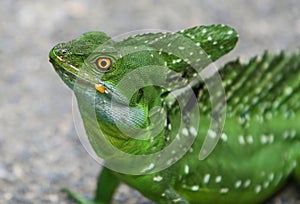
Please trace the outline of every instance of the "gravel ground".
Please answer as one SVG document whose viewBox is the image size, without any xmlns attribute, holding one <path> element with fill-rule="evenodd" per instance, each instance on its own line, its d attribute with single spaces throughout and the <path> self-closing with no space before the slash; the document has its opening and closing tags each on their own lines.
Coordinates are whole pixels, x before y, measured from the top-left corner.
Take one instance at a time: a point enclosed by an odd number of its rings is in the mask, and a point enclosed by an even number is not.
<svg viewBox="0 0 300 204">
<path fill-rule="evenodd" d="M 277 51 L 282 49 L 293 50 L 300 46 L 300 0 L 254 0 L 250 1 L 242 0 L 206 0 L 202 1 L 192 0 L 168 0 L 162 1 L 154 0 L 142 1 L 102 0 L 98 1 L 94 0 L 63 1 L 59 0 L 46 1 L 22 0 L 0 0 L 0 59 L 1 63 L 0 90 L 1 97 L 0 118 L 0 203 L 71 203 L 64 194 L 60 193 L 61 187 L 68 187 L 85 196 L 91 197 L 94 189 L 95 179 L 100 167 L 86 152 L 79 141 L 73 125 L 71 106 L 71 91 L 61 81 L 57 76 L 48 61 L 48 52 L 56 43 L 77 37 L 84 32 L 92 30 L 101 30 L 113 36 L 134 30 L 145 29 L 152 29 L 177 30 L 195 25 L 218 23 L 229 24 L 240 32 L 240 40 L 236 50 L 223 59 L 227 60 L 240 56 L 245 59 L 266 49 Z M 151 203 L 134 191 L 122 185 L 114 199 L 114 204 L 145 203 Z M 300 195 L 294 184 L 290 184 L 278 195 L 267 203 L 300 203 Z"/>
</svg>

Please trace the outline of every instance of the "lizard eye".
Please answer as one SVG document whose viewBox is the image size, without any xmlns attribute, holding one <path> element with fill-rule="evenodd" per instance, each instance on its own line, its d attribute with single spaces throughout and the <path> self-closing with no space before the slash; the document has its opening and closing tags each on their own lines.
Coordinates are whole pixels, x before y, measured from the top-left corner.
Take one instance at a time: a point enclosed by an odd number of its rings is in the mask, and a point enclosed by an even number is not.
<svg viewBox="0 0 300 204">
<path fill-rule="evenodd" d="M 96 60 L 96 65 L 100 70 L 105 71 L 109 69 L 111 67 L 112 63 L 111 59 L 109 58 L 105 58 L 101 57 Z"/>
</svg>

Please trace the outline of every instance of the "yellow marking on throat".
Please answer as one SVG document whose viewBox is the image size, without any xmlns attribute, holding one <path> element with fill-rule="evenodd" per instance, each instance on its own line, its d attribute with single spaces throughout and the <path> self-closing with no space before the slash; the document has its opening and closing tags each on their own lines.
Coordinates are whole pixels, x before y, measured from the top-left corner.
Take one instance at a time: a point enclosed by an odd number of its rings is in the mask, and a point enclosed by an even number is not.
<svg viewBox="0 0 300 204">
<path fill-rule="evenodd" d="M 95 89 L 98 91 L 102 94 L 104 94 L 106 89 L 105 86 L 104 86 L 100 84 L 95 84 Z"/>
</svg>

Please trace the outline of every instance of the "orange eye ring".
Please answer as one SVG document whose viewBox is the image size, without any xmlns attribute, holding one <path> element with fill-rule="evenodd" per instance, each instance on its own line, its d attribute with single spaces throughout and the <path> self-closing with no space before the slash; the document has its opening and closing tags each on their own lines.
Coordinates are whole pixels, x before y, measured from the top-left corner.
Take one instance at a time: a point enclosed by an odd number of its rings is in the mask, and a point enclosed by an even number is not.
<svg viewBox="0 0 300 204">
<path fill-rule="evenodd" d="M 101 57 L 97 59 L 96 62 L 96 66 L 101 70 L 105 71 L 109 69 L 111 67 L 112 63 L 111 59 L 109 58 L 105 58 Z"/>
</svg>

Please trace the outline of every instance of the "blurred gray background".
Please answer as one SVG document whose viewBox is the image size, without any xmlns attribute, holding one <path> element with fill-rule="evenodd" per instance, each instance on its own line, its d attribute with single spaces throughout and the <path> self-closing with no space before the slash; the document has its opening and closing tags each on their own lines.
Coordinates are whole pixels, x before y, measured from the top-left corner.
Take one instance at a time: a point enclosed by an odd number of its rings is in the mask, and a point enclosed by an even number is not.
<svg viewBox="0 0 300 204">
<path fill-rule="evenodd" d="M 101 168 L 87 153 L 79 141 L 74 128 L 71 107 L 71 92 L 58 77 L 48 61 L 48 52 L 56 43 L 69 40 L 77 37 L 84 32 L 92 30 L 98 30 L 103 31 L 112 36 L 139 29 L 160 29 L 173 31 L 196 25 L 219 23 L 227 24 L 237 29 L 240 35 L 240 40 L 236 49 L 216 65 L 221 65 L 224 60 L 228 60 L 240 56 L 244 59 L 256 54 L 260 54 L 266 49 L 276 52 L 282 49 L 291 51 L 300 47 L 300 0 L 294 0 L 202 0 L 166 0 L 162 1 L 154 0 L 143 1 L 123 0 L 80 0 L 76 1 L 64 0 L 41 1 L 27 0 L 0 0 L 0 64 L 1 68 L 0 85 L 0 203 L 70 203 L 64 194 L 59 192 L 62 187 L 68 187 L 85 196 L 91 197 L 95 188 L 96 176 Z M 115 197 L 114 204 L 145 203 L 151 203 L 129 188 L 122 186 L 118 191 Z M 268 202 L 275 204 L 300 202 L 295 185 L 290 183 L 284 190 Z"/>
</svg>

